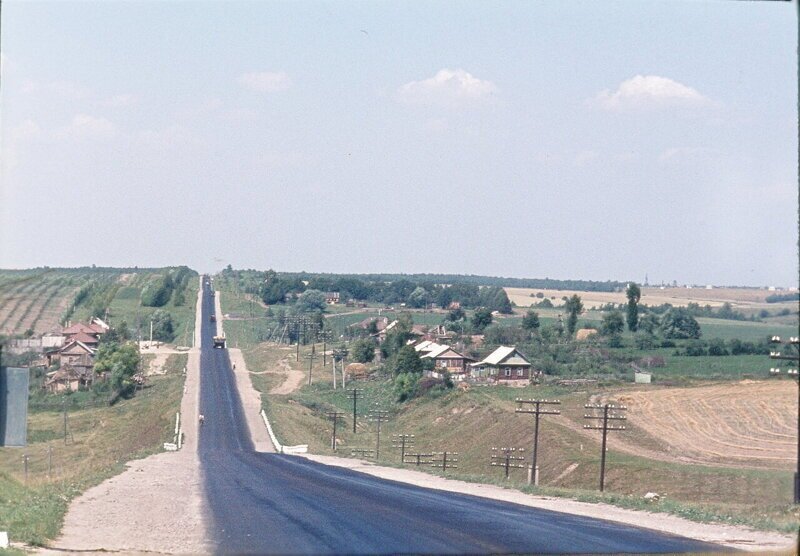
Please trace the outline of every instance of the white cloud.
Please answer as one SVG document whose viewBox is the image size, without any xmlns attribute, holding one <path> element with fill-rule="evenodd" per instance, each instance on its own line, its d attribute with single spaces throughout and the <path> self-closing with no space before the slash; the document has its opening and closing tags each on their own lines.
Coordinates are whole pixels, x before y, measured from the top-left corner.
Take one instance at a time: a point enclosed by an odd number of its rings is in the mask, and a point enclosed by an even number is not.
<svg viewBox="0 0 800 556">
<path fill-rule="evenodd" d="M 89 89 L 74 83 L 67 81 L 61 80 L 42 83 L 30 80 L 24 80 L 21 87 L 21 92 L 25 94 L 34 94 L 42 92 L 47 93 L 62 99 L 76 100 L 88 97 L 92 93 Z"/>
<path fill-rule="evenodd" d="M 134 136 L 135 141 L 144 146 L 159 149 L 172 149 L 176 147 L 187 146 L 193 146 L 199 144 L 199 140 L 189 130 L 182 126 L 178 125 L 172 125 L 162 129 L 141 131 Z"/>
<path fill-rule="evenodd" d="M 721 154 L 718 149 L 699 147 L 674 147 L 664 150 L 658 157 L 659 162 L 664 163 L 676 162 L 685 160 L 715 157 Z"/>
<path fill-rule="evenodd" d="M 70 125 L 56 129 L 53 133 L 53 137 L 58 139 L 67 138 L 102 139 L 107 139 L 115 136 L 117 131 L 115 126 L 112 122 L 105 118 L 92 116 L 85 114 L 78 114 L 73 117 Z"/>
<path fill-rule="evenodd" d="M 259 92 L 278 92 L 286 90 L 292 85 L 292 81 L 288 74 L 284 72 L 250 72 L 241 75 L 238 79 L 239 84 L 248 89 Z"/>
<path fill-rule="evenodd" d="M 131 94 L 119 94 L 109 98 L 103 102 L 104 105 L 110 107 L 127 107 L 132 106 L 138 103 L 139 99 L 135 95 Z"/>
<path fill-rule="evenodd" d="M 584 150 L 577 153 L 573 159 L 573 163 L 577 166 L 584 166 L 598 159 L 599 155 L 596 151 L 590 150 Z"/>
<path fill-rule="evenodd" d="M 636 75 L 620 84 L 616 91 L 603 90 L 595 96 L 594 102 L 603 108 L 609 110 L 642 109 L 669 106 L 685 106 L 706 104 L 709 100 L 693 88 L 665 77 Z"/>
<path fill-rule="evenodd" d="M 498 87 L 490 81 L 480 79 L 462 69 L 441 69 L 433 77 L 419 81 L 412 81 L 403 85 L 398 89 L 397 96 L 400 101 L 413 104 L 432 104 L 451 105 L 468 101 L 476 101 L 493 95 L 499 91 Z"/>
</svg>

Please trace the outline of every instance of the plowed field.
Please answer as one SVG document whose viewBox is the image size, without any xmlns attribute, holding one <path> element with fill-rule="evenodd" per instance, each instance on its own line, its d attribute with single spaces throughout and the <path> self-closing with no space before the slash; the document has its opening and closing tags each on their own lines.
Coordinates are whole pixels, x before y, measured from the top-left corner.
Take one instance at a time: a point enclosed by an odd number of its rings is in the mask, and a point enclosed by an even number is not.
<svg viewBox="0 0 800 556">
<path fill-rule="evenodd" d="M 629 424 L 650 436 L 677 460 L 714 464 L 793 470 L 797 454 L 797 387 L 795 381 L 775 380 L 771 381 L 746 381 L 693 388 L 675 388 L 625 393 L 616 399 L 628 406 Z M 633 443 L 626 442 L 625 450 L 636 452 Z"/>
</svg>

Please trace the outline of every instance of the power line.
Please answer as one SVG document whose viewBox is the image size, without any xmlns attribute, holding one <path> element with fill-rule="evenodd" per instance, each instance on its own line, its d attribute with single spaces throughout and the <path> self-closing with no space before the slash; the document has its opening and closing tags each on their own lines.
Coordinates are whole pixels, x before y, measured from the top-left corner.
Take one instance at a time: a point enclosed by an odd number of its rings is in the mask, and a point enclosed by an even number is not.
<svg viewBox="0 0 800 556">
<path fill-rule="evenodd" d="M 445 451 L 443 452 L 433 452 L 432 457 L 431 466 L 437 468 L 441 468 L 443 473 L 446 473 L 447 469 L 457 469 L 458 456 L 458 452 L 451 452 Z"/>
</svg>

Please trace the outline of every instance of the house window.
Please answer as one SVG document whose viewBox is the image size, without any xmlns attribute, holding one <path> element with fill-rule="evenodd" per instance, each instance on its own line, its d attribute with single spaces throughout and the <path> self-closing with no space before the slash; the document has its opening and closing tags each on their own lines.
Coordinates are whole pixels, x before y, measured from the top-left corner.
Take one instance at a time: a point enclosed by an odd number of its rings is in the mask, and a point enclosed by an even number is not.
<svg viewBox="0 0 800 556">
<path fill-rule="evenodd" d="M 518 377 L 522 377 L 524 374 L 524 372 L 522 368 L 518 368 L 520 369 L 517 369 L 517 375 Z"/>
<path fill-rule="evenodd" d="M 509 368 L 505 368 L 505 375 L 506 377 L 510 377 L 511 375 L 511 369 Z"/>
</svg>

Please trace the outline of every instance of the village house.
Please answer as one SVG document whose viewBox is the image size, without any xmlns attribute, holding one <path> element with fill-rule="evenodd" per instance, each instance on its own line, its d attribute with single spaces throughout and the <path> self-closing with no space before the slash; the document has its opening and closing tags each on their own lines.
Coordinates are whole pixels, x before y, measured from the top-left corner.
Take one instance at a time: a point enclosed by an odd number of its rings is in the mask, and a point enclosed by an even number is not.
<svg viewBox="0 0 800 556">
<path fill-rule="evenodd" d="M 515 383 L 519 381 L 531 381 L 531 365 L 525 356 L 514 347 L 500 346 L 482 360 L 469 365 L 471 378 L 477 381 L 494 381 L 500 383 Z"/>
<path fill-rule="evenodd" d="M 423 360 L 429 359 L 434 362 L 434 369 L 433 374 L 437 375 L 445 370 L 452 375 L 455 380 L 462 380 L 466 374 L 469 363 L 474 362 L 474 359 L 464 355 L 447 345 L 441 345 L 435 344 L 436 347 L 426 351 L 420 358 Z"/>
<path fill-rule="evenodd" d="M 47 374 L 47 378 L 44 384 L 44 388 L 50 393 L 56 394 L 71 391 L 78 391 L 80 387 L 86 385 L 85 377 L 77 370 L 71 366 L 67 365 Z"/>
<path fill-rule="evenodd" d="M 340 292 L 324 292 L 326 304 L 333 305 L 339 304 L 340 300 Z"/>
</svg>

